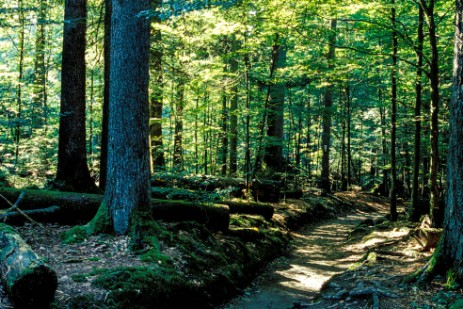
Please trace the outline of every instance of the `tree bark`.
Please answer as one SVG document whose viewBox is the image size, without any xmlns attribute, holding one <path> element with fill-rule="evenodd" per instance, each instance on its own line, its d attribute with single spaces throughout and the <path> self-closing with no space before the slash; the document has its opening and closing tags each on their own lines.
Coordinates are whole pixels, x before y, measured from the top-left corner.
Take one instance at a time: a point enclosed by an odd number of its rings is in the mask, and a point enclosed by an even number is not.
<svg viewBox="0 0 463 309">
<path fill-rule="evenodd" d="M 440 98 L 439 93 L 439 72 L 438 53 L 436 27 L 434 8 L 435 6 L 435 0 L 430 0 L 428 4 L 425 0 L 421 0 L 421 5 L 425 14 L 429 32 L 429 39 L 431 50 L 431 55 L 429 76 L 431 91 L 430 95 L 431 99 L 430 148 L 431 148 L 430 157 L 430 209 L 429 211 L 434 222 L 433 211 L 439 204 L 439 196 L 440 192 L 438 182 L 439 160 L 439 140 L 439 126 L 438 122 L 439 110 L 439 102 Z"/>
<path fill-rule="evenodd" d="M 18 0 L 19 17 L 20 29 L 19 33 L 18 56 L 18 76 L 16 92 L 16 99 L 17 107 L 15 131 L 15 166 L 17 166 L 19 162 L 19 146 L 22 133 L 21 134 L 22 128 L 21 126 L 23 114 L 22 109 L 23 109 L 22 98 L 22 88 L 24 76 L 24 59 L 25 29 L 25 16 L 23 4 L 23 0 Z"/>
<path fill-rule="evenodd" d="M 184 100 L 185 82 L 181 76 L 177 86 L 177 100 L 175 104 L 176 108 L 175 119 L 174 142 L 174 146 L 173 163 L 175 168 L 179 170 L 183 170 L 183 116 L 184 104 L 185 104 Z M 206 149 L 207 145 L 204 145 L 205 149 Z"/>
<path fill-rule="evenodd" d="M 398 217 L 397 208 L 397 175 L 396 152 L 396 139 L 397 125 L 396 121 L 397 109 L 397 62 L 398 42 L 396 26 L 396 15 L 395 0 L 391 0 L 391 19 L 393 31 L 392 32 L 392 61 L 391 84 L 391 178 L 390 201 L 390 211 L 391 221 L 396 221 Z"/>
<path fill-rule="evenodd" d="M 149 124 L 150 136 L 150 151 L 151 169 L 152 173 L 160 170 L 165 167 L 165 161 L 163 149 L 162 122 L 163 100 L 163 84 L 162 61 L 163 52 L 162 47 L 162 35 L 160 29 L 155 29 L 153 34 L 151 36 L 151 51 L 150 56 L 151 66 L 150 79 L 152 82 L 152 88 L 150 96 L 150 120 Z M 161 0 L 153 1 L 153 11 L 161 6 Z M 160 23 L 160 17 L 156 17 L 153 22 Z"/>
<path fill-rule="evenodd" d="M 331 193 L 330 172 L 330 164 L 331 130 L 332 121 L 331 116 L 331 112 L 333 101 L 333 84 L 330 82 L 325 91 L 323 115 L 322 149 L 321 182 L 322 193 L 327 194 Z M 327 58 L 330 74 L 334 67 L 335 53 L 336 35 L 337 19 L 331 20 L 329 44 L 329 50 Z"/>
<path fill-rule="evenodd" d="M 47 11 L 48 1 L 40 1 L 38 11 L 36 36 L 35 41 L 35 51 L 34 68 L 33 85 L 32 108 L 31 122 L 32 130 L 42 127 L 45 123 L 45 106 L 46 90 L 45 45 L 45 31 Z"/>
<path fill-rule="evenodd" d="M 235 82 L 231 88 L 230 105 L 229 116 L 230 114 L 230 125 L 229 132 L 230 130 L 229 153 L 230 158 L 229 163 L 229 174 L 232 178 L 237 176 L 238 165 L 238 82 Z M 230 75 L 237 75 L 239 62 L 236 54 L 239 48 L 238 41 L 234 35 L 231 40 L 231 52 L 233 55 L 230 60 Z"/>
<path fill-rule="evenodd" d="M 85 38 L 86 30 L 86 20 L 87 12 L 86 0 L 66 0 L 65 5 L 65 18 L 63 37 L 62 67 L 61 80 L 61 98 L 58 155 L 58 163 L 56 179 L 56 184 L 58 188 L 68 191 L 89 192 L 96 192 L 98 189 L 90 175 L 87 164 L 86 145 L 86 135 L 85 88 L 85 54 L 86 42 Z"/>
<path fill-rule="evenodd" d="M 0 224 L 0 261 L 1 279 L 6 291 L 17 309 L 37 308 L 48 308 L 53 300 L 57 285 L 57 280 L 56 273 L 31 249 L 14 229 L 9 226 L 4 224 Z"/>
<path fill-rule="evenodd" d="M 150 191 L 149 148 L 148 144 L 149 132 L 148 88 L 149 78 L 149 51 L 150 23 L 148 19 L 140 14 L 150 9 L 150 0 L 137 0 L 127 1 L 113 0 L 112 5 L 110 49 L 110 94 L 108 136 L 108 168 L 106 190 L 103 203 L 101 204 L 102 212 L 109 215 L 111 228 L 117 236 L 126 234 L 130 226 L 137 231 L 137 220 L 138 216 L 149 211 L 150 205 Z"/>
<path fill-rule="evenodd" d="M 274 70 L 269 91 L 267 118 L 267 135 L 268 139 L 264 157 L 264 161 L 268 168 L 274 173 L 280 173 L 284 171 L 283 156 L 283 140 L 284 118 L 284 104 L 285 100 L 286 84 L 281 79 L 282 77 L 278 70 L 284 69 L 286 65 L 286 48 L 277 35 L 273 47 L 272 57 L 273 59 L 273 70 Z M 272 80 L 274 79 L 278 80 L 275 82 Z"/>
<path fill-rule="evenodd" d="M 454 58 L 453 81 L 452 99 L 450 105 L 450 113 L 449 128 L 450 132 L 449 143 L 449 151 L 447 165 L 447 203 L 445 211 L 444 226 L 443 236 L 427 267 L 419 274 L 421 279 L 431 279 L 438 274 L 442 274 L 454 280 L 461 282 L 463 278 L 463 249 L 463 151 L 463 147 L 461 143 L 463 139 L 463 43 L 462 39 L 463 35 L 463 0 L 456 0 L 456 7 L 455 37 Z"/>
<path fill-rule="evenodd" d="M 410 218 L 411 220 L 417 222 L 421 216 L 427 213 L 427 209 L 423 209 L 419 207 L 420 203 L 418 203 L 419 181 L 421 154 L 421 108 L 422 94 L 423 52 L 424 34 L 423 30 L 424 16 L 423 10 L 421 6 L 419 6 L 418 26 L 417 43 L 417 65 L 415 87 L 415 123 L 414 146 L 414 152 L 413 175 L 412 186 L 411 203 L 412 213 Z"/>
<path fill-rule="evenodd" d="M 228 118 L 227 97 L 227 91 L 225 85 L 222 88 L 222 107 L 220 119 L 221 130 L 220 135 L 221 142 L 220 157 L 221 173 L 222 177 L 227 175 L 227 166 L 228 146 L 229 142 L 228 141 L 228 126 L 227 122 Z M 224 69 L 224 74 L 228 73 L 227 72 L 227 68 L 225 64 Z M 224 77 L 224 84 L 226 81 Z"/>
<path fill-rule="evenodd" d="M 105 0 L 104 5 L 105 5 L 104 28 L 104 83 L 103 96 L 102 119 L 101 140 L 100 163 L 100 173 L 99 188 L 104 191 L 106 186 L 107 172 L 108 150 L 108 128 L 109 106 L 109 95 L 110 73 L 110 41 L 111 25 L 112 5 L 111 0 Z"/>
</svg>

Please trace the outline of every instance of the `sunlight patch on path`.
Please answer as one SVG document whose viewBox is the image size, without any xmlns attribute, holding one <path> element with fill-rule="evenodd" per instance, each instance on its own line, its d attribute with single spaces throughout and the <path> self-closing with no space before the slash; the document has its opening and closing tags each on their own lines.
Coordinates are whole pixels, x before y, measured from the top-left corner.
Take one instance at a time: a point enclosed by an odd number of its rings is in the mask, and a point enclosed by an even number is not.
<svg viewBox="0 0 463 309">
<path fill-rule="evenodd" d="M 352 264 L 360 259 L 364 253 L 365 246 L 358 244 L 348 245 L 347 241 L 350 231 L 358 224 L 366 219 L 380 216 L 382 214 L 367 214 L 358 212 L 354 214 L 329 221 L 303 229 L 293 234 L 293 251 L 289 257 L 281 258 L 271 265 L 271 269 L 257 279 L 257 288 L 247 291 L 246 295 L 229 304 L 224 308 L 231 309 L 235 308 L 246 309 L 262 309 L 291 308 L 295 304 L 309 303 L 316 295 L 326 281 L 336 274 L 346 271 Z"/>
</svg>

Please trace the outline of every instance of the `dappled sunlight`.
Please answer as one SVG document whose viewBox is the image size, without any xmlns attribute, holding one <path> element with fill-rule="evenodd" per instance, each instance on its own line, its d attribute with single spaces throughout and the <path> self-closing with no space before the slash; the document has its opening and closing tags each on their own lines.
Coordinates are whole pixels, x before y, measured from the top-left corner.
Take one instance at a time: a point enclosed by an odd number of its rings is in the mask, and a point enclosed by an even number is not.
<svg viewBox="0 0 463 309">
<path fill-rule="evenodd" d="M 375 231 L 370 234 L 363 239 L 365 240 L 361 243 L 357 244 L 357 247 L 361 249 L 367 248 L 376 245 L 374 244 L 382 243 L 386 241 L 390 241 L 399 239 L 409 234 L 410 230 L 410 229 L 406 228 L 403 228 L 399 229 L 395 229 L 391 231 Z"/>
<path fill-rule="evenodd" d="M 295 250 L 291 253 L 291 261 L 295 262 L 285 265 L 281 265 L 274 273 L 274 277 L 282 290 L 289 290 L 293 292 L 303 293 L 318 292 L 321 288 L 332 276 L 348 270 L 351 265 L 360 259 L 364 253 L 365 244 L 361 243 L 352 245 L 347 244 L 349 232 L 360 222 L 368 217 L 358 213 L 355 214 L 340 218 L 330 221 L 323 225 L 316 227 L 310 227 L 293 234 Z M 368 245 L 396 237 L 400 237 L 404 235 L 405 231 L 390 232 L 379 234 L 367 242 Z"/>
</svg>

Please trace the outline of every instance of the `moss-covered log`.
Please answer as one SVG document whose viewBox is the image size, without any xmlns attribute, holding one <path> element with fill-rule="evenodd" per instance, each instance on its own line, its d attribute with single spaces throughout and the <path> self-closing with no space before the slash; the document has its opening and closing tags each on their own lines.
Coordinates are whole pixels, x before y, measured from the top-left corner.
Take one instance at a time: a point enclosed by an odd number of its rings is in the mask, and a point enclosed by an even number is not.
<svg viewBox="0 0 463 309">
<path fill-rule="evenodd" d="M 217 189 L 230 189 L 232 193 L 241 196 L 242 194 L 242 190 L 246 187 L 243 179 L 205 175 L 189 175 L 181 176 L 167 173 L 158 175 L 151 180 L 151 185 L 159 187 L 179 187 L 188 189 L 209 191 L 213 191 Z"/>
<path fill-rule="evenodd" d="M 173 188 L 154 187 L 152 190 L 152 197 L 154 198 L 172 200 L 178 200 L 178 199 L 191 201 L 193 202 L 199 200 L 207 200 L 210 192 L 190 190 L 178 188 Z M 238 200 L 229 201 L 227 200 L 218 202 L 218 203 L 226 205 L 230 207 L 230 213 L 252 214 L 261 215 L 266 219 L 269 220 L 271 219 L 274 213 L 274 209 L 271 204 L 242 201 Z"/>
<path fill-rule="evenodd" d="M 39 257 L 31 249 L 14 229 L 9 226 L 4 224 L 0 224 L 0 262 L 2 283 L 6 291 L 17 308 L 48 308 L 53 300 L 55 291 L 57 287 L 57 280 L 56 273 Z"/>
<path fill-rule="evenodd" d="M 221 204 L 227 205 L 230 209 L 230 213 L 248 214 L 255 215 L 259 215 L 263 216 L 266 220 L 270 220 L 273 216 L 274 212 L 274 208 L 272 205 L 263 203 L 246 202 L 230 201 L 222 201 Z"/>
<path fill-rule="evenodd" d="M 41 208 L 45 208 L 55 205 L 59 206 L 59 210 L 53 213 L 53 218 L 55 222 L 66 224 L 81 224 L 89 222 L 96 214 L 103 199 L 103 195 L 37 190 L 20 190 L 8 188 L 1 188 L 0 194 L 11 201 L 15 201 L 19 196 L 20 192 L 26 192 L 19 207 L 23 210 L 28 210 Z M 216 230 L 227 230 L 229 222 L 229 206 L 213 204 L 207 204 L 201 205 L 190 202 L 151 199 L 153 218 L 168 221 L 193 221 L 204 224 L 209 227 Z M 10 207 L 6 202 L 0 199 L 0 209 L 6 209 Z"/>
<path fill-rule="evenodd" d="M 176 222 L 183 221 L 194 221 L 205 225 L 214 230 L 226 231 L 228 229 L 230 218 L 230 211 L 228 206 L 216 204 L 208 205 L 196 205 L 191 202 L 158 200 L 152 199 L 152 213 L 154 219 L 160 219 L 166 221 Z"/>
</svg>

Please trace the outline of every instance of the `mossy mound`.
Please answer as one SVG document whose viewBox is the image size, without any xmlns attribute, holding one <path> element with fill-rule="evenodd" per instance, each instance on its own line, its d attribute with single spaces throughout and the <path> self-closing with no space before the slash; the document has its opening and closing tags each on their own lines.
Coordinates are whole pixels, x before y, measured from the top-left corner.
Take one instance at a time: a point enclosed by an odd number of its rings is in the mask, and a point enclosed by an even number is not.
<svg viewBox="0 0 463 309">
<path fill-rule="evenodd" d="M 290 238 L 288 230 L 295 228 L 306 222 L 316 221 L 342 213 L 338 209 L 347 207 L 336 199 L 317 198 L 313 197 L 305 201 L 290 201 L 286 204 L 277 206 L 277 212 L 283 221 L 274 220 L 269 221 L 258 215 L 231 214 L 230 219 L 230 229 L 225 232 L 212 232 L 205 226 L 194 221 L 178 222 L 166 222 L 150 220 L 143 221 L 140 226 L 140 245 L 135 253 L 142 265 L 100 269 L 74 277 L 75 282 L 90 281 L 93 286 L 107 291 L 105 303 L 92 303 L 91 298 L 84 295 L 72 301 L 69 308 L 162 308 L 181 308 L 186 307 L 211 308 L 233 296 L 254 278 L 257 272 L 269 262 L 286 252 Z M 94 222 L 84 226 L 75 228 L 66 233 L 65 241 L 72 242 L 86 238 L 92 231 Z"/>
</svg>

